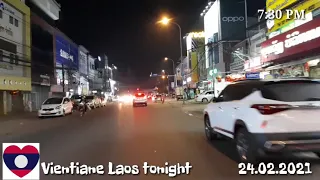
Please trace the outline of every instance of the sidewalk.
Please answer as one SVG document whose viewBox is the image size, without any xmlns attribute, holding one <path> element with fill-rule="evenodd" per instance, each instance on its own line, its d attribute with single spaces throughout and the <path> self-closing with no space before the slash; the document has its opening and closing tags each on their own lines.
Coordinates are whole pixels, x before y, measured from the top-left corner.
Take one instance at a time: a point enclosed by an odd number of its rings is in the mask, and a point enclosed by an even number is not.
<svg viewBox="0 0 320 180">
<path fill-rule="evenodd" d="M 197 103 L 194 99 L 192 100 L 187 100 L 183 105 L 183 101 L 179 101 L 173 100 L 168 101 L 168 103 L 175 107 L 180 107 L 183 112 L 190 115 L 195 116 L 201 116 L 201 118 L 203 114 L 203 110 L 206 108 L 207 104 L 206 103 L 198 102 Z"/>
</svg>

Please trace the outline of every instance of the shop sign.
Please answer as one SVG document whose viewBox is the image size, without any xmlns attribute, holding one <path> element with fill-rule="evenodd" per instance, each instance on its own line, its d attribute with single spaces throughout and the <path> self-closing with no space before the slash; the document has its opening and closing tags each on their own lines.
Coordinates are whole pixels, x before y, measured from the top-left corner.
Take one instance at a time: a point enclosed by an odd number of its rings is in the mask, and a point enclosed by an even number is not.
<svg viewBox="0 0 320 180">
<path fill-rule="evenodd" d="M 293 8 L 293 9 L 297 11 L 298 12 L 302 12 L 304 9 L 304 13 L 305 15 L 312 12 L 320 7 L 320 1 L 318 0 L 307 0 Z M 273 32 L 291 23 L 296 20 L 293 18 L 287 18 L 287 14 L 285 12 L 280 19 L 276 19 L 271 20 L 272 22 L 272 26 L 269 26 L 268 29 L 268 33 Z M 269 24 L 271 23 L 269 22 L 268 22 Z M 279 0 L 275 0 L 277 1 Z M 292 4 L 291 2 L 290 4 Z"/>
<path fill-rule="evenodd" d="M 1 10 L 6 11 L 13 15 L 15 14 L 11 7 L 4 3 L 5 2 L 0 1 L 0 9 L 3 9 Z"/>
<path fill-rule="evenodd" d="M 245 75 L 246 79 L 260 79 L 260 72 L 257 72 L 253 73 L 246 73 Z"/>
<path fill-rule="evenodd" d="M 313 49 L 320 48 L 320 17 L 314 20 L 300 26 L 287 32 L 288 33 L 281 34 L 262 43 L 261 47 L 261 54 L 262 62 L 272 61 L 277 59 L 282 58 L 293 55 L 306 52 Z"/>
<path fill-rule="evenodd" d="M 253 58 L 245 62 L 244 67 L 245 70 L 258 67 L 259 66 L 261 66 L 261 59 L 260 57 L 257 57 Z"/>
<path fill-rule="evenodd" d="M 266 7 L 267 11 L 274 10 L 279 10 L 289 6 L 290 5 L 298 1 L 299 0 L 267 0 L 266 3 Z"/>
<path fill-rule="evenodd" d="M 41 79 L 40 85 L 45 86 L 50 86 L 50 77 L 45 75 L 40 75 L 40 79 Z"/>
<path fill-rule="evenodd" d="M 74 69 L 78 69 L 78 47 L 77 47 L 73 45 L 62 37 L 60 36 L 56 36 L 56 43 L 55 41 L 56 47 L 56 62 L 60 64 Z"/>
</svg>

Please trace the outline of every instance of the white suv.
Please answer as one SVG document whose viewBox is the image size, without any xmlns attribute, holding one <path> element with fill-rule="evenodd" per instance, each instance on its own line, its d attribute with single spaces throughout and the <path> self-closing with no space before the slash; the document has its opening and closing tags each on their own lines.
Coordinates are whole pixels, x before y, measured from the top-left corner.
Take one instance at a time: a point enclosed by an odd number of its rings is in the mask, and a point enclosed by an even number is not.
<svg viewBox="0 0 320 180">
<path fill-rule="evenodd" d="M 228 85 L 221 93 L 218 97 L 213 99 L 214 102 L 209 104 L 204 111 L 204 120 L 206 136 L 208 140 L 213 140 L 224 136 L 235 140 L 237 151 L 241 161 L 248 162 L 258 162 L 260 157 L 270 154 L 276 154 L 296 152 L 314 152 L 320 157 L 320 82 L 315 80 L 305 79 L 282 79 L 280 80 L 272 80 L 268 81 L 256 80 L 241 81 Z"/>
</svg>

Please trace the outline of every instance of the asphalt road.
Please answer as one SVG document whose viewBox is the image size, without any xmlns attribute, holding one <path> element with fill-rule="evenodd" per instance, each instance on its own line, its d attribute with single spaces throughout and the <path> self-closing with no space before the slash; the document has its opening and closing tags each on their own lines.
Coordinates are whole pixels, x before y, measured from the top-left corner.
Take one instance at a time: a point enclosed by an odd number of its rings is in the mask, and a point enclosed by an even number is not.
<svg viewBox="0 0 320 180">
<path fill-rule="evenodd" d="M 126 180 L 145 179 L 152 180 L 169 179 L 168 175 L 143 175 L 142 163 L 147 162 L 151 165 L 162 166 L 168 161 L 172 166 L 177 163 L 184 164 L 189 161 L 192 167 L 189 175 L 178 175 L 174 179 L 189 180 L 215 180 L 260 179 L 309 179 L 319 179 L 320 171 L 319 160 L 307 156 L 295 159 L 295 161 L 300 161 L 305 160 L 311 162 L 312 175 L 302 176 L 289 176 L 281 175 L 269 176 L 263 175 L 261 176 L 239 175 L 238 163 L 235 160 L 234 145 L 228 141 L 222 140 L 212 143 L 208 143 L 205 139 L 203 129 L 203 122 L 198 117 L 187 114 L 181 110 L 178 106 L 173 106 L 169 104 L 149 104 L 148 107 L 139 107 L 133 108 L 131 104 L 127 105 L 114 103 L 102 108 L 91 111 L 82 118 L 77 114 L 61 118 L 46 119 L 42 121 L 55 121 L 59 122 L 59 126 L 54 126 L 43 131 L 39 131 L 21 136 L 15 136 L 7 137 L 6 142 L 37 142 L 41 143 L 41 162 L 53 162 L 60 165 L 69 166 L 71 161 L 92 166 L 104 165 L 106 174 L 102 175 L 78 176 L 66 175 L 60 176 L 48 175 L 41 175 L 41 180 L 77 180 L 86 178 L 91 180 L 120 179 Z M 140 169 L 140 175 L 126 175 L 120 176 L 108 175 L 108 162 L 112 162 L 114 166 L 121 164 L 124 165 L 139 165 Z M 286 162 L 291 160 L 291 156 Z"/>
</svg>

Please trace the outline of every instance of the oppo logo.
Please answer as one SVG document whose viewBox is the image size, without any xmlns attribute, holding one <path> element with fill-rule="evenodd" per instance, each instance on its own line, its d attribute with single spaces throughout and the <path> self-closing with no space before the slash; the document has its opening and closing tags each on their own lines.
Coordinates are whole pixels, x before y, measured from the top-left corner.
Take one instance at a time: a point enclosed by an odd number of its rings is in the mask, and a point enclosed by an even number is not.
<svg viewBox="0 0 320 180">
<path fill-rule="evenodd" d="M 224 17 L 223 16 L 222 21 L 227 22 L 232 22 L 243 21 L 246 19 L 242 16 L 238 17 Z"/>
</svg>

